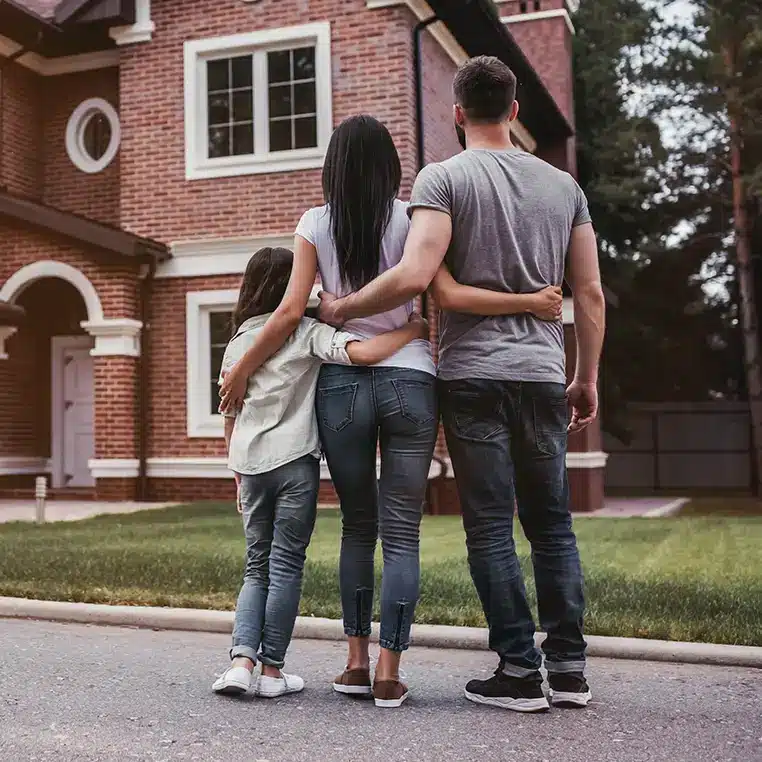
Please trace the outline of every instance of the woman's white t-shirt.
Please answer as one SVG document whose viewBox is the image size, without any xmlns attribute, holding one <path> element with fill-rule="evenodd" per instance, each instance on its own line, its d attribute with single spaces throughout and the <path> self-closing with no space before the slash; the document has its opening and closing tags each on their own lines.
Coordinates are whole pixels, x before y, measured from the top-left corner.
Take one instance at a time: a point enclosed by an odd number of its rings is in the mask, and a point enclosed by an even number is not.
<svg viewBox="0 0 762 762">
<path fill-rule="evenodd" d="M 338 263 L 336 248 L 332 237 L 330 215 L 327 206 L 313 208 L 304 213 L 294 233 L 314 245 L 317 251 L 318 266 L 322 287 L 325 291 L 341 297 L 352 291 L 342 283 Z M 395 199 L 390 221 L 382 240 L 379 275 L 398 264 L 402 256 L 410 225 L 406 203 Z M 368 338 L 393 330 L 406 324 L 409 316 L 414 310 L 412 301 L 393 310 L 366 318 L 348 321 L 343 329 L 362 338 Z M 408 368 L 422 371 L 432 375 L 436 374 L 430 343 L 423 340 L 415 340 L 387 359 L 379 363 L 378 366 Z"/>
</svg>

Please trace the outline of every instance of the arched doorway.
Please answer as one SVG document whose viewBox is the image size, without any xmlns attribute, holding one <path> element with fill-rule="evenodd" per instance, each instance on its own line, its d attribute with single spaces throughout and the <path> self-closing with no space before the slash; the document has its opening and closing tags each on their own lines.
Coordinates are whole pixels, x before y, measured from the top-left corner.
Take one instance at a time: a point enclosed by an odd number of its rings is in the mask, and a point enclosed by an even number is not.
<svg viewBox="0 0 762 762">
<path fill-rule="evenodd" d="M 31 465 L 26 473 L 37 471 L 49 473 L 52 488 L 87 489 L 96 486 L 88 463 L 95 457 L 94 404 L 94 367 L 91 353 L 96 340 L 82 328 L 94 320 L 102 320 L 103 312 L 96 292 L 89 280 L 78 270 L 62 263 L 46 261 L 32 264 L 18 271 L 3 285 L 2 294 L 26 311 L 26 320 L 16 333 L 6 340 L 5 352 L 8 358 L 0 364 L 0 381 L 7 391 L 3 400 L 5 428 L 1 454 L 17 459 L 26 457 Z"/>
</svg>

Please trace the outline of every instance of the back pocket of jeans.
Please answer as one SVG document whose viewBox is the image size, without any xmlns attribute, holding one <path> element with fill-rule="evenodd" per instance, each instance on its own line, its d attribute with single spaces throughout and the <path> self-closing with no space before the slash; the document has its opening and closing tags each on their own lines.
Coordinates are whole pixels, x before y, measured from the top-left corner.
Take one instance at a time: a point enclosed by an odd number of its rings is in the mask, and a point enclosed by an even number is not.
<svg viewBox="0 0 762 762">
<path fill-rule="evenodd" d="M 533 399 L 534 426 L 537 450 L 544 455 L 551 457 L 555 457 L 561 454 L 566 446 L 567 436 L 567 429 L 569 418 L 568 404 L 566 398 L 557 398 L 549 399 Z"/>
<path fill-rule="evenodd" d="M 503 428 L 502 417 L 502 405 L 498 402 L 493 404 L 480 395 L 459 393 L 451 396 L 449 403 L 454 428 L 459 438 L 477 441 L 484 441 L 492 438 Z"/>
<path fill-rule="evenodd" d="M 358 386 L 357 382 L 340 386 L 318 389 L 318 410 L 322 423 L 327 429 L 337 432 L 342 430 L 352 422 L 355 402 Z"/>
<path fill-rule="evenodd" d="M 402 415 L 412 422 L 418 425 L 423 425 L 432 421 L 436 415 L 436 395 L 433 378 L 431 382 L 406 379 L 393 379 L 392 383 L 398 398 Z"/>
</svg>

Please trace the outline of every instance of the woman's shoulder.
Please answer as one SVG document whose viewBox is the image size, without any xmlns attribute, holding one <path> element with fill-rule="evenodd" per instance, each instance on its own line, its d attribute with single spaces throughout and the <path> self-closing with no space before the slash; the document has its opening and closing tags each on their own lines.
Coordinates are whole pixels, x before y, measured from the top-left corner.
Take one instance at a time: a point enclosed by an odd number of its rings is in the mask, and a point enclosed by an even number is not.
<svg viewBox="0 0 762 762">
<path fill-rule="evenodd" d="M 314 244 L 316 243 L 315 238 L 318 232 L 326 226 L 328 218 L 328 210 L 326 205 L 317 207 L 313 207 L 304 212 L 297 226 L 295 233 Z"/>
</svg>

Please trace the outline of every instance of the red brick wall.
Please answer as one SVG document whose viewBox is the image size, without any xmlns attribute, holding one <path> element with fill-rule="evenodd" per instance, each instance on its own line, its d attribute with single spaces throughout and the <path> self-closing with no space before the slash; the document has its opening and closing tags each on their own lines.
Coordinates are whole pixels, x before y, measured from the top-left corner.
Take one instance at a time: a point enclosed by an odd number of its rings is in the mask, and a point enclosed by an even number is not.
<svg viewBox="0 0 762 762">
<path fill-rule="evenodd" d="M 45 78 L 44 85 L 47 118 L 45 124 L 45 174 L 44 201 L 59 208 L 87 216 L 93 219 L 111 224 L 119 224 L 119 178 L 120 153 L 103 172 L 91 174 L 84 173 L 73 164 L 66 150 L 65 139 L 67 124 L 72 112 L 84 101 L 91 98 L 103 98 L 119 112 L 119 100 L 118 96 L 119 76 L 117 67 L 93 71 Z"/>
<path fill-rule="evenodd" d="M 191 181 L 185 181 L 184 141 L 183 41 L 261 29 L 330 20 L 332 25 L 333 87 L 334 122 L 360 112 L 369 112 L 389 125 L 402 155 L 407 189 L 415 175 L 414 152 L 411 27 L 414 17 L 404 8 L 367 11 L 365 0 L 313 0 L 299 3 L 299 13 L 295 13 L 295 4 L 274 0 L 248 5 L 236 0 L 195 0 L 191 14 L 183 0 L 165 0 L 152 6 L 156 32 L 151 43 L 126 47 L 121 50 L 120 93 L 123 138 L 121 152 L 121 221 L 127 229 L 163 240 L 214 236 L 257 235 L 290 232 L 306 208 L 321 201 L 319 170 Z"/>
<path fill-rule="evenodd" d="M 13 192 L 28 196 L 39 197 L 42 189 L 43 111 L 43 99 L 42 78 L 16 63 L 6 63 L 0 71 L 0 187 L 5 186 Z"/>
<path fill-rule="evenodd" d="M 429 33 L 422 35 L 424 126 L 425 163 L 442 161 L 460 152 L 461 148 L 454 129 L 452 83 L 457 69 L 456 65 L 450 57 Z"/>
</svg>

